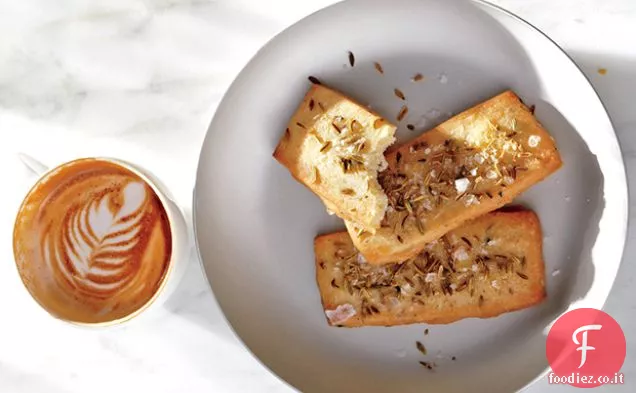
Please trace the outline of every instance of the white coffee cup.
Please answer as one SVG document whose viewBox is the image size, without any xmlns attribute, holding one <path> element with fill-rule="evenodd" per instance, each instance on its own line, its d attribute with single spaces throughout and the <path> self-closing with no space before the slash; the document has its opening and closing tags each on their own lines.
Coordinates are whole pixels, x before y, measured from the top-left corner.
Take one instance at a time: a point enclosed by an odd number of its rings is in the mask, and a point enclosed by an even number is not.
<svg viewBox="0 0 636 393">
<path fill-rule="evenodd" d="M 142 305 L 133 312 L 114 320 L 93 323 L 70 320 L 59 317 L 49 311 L 46 305 L 39 301 L 31 294 L 33 299 L 39 304 L 40 308 L 47 312 L 57 320 L 77 326 L 90 328 L 119 326 L 150 317 L 159 309 L 176 289 L 184 274 L 188 260 L 188 252 L 191 246 L 191 238 L 183 211 L 174 201 L 169 191 L 161 181 L 148 170 L 130 162 L 121 159 L 109 157 L 84 157 L 62 163 L 51 169 L 33 158 L 23 154 L 19 157 L 38 177 L 35 184 L 40 183 L 52 172 L 73 164 L 76 161 L 84 159 L 97 160 L 112 163 L 129 171 L 141 178 L 153 191 L 163 206 L 169 223 L 172 249 L 166 272 L 154 294 Z"/>
</svg>

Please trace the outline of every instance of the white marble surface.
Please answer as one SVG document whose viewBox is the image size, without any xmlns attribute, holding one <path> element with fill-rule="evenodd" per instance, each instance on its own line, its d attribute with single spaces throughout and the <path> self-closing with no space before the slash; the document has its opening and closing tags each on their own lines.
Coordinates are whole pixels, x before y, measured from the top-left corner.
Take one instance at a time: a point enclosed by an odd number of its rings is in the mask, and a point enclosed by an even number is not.
<svg viewBox="0 0 636 393">
<path fill-rule="evenodd" d="M 186 277 L 175 296 L 152 319 L 119 329 L 103 331 L 78 330 L 52 321 L 33 304 L 16 276 L 11 249 L 11 230 L 16 209 L 34 178 L 17 159 L 17 152 L 26 152 L 49 164 L 79 155 L 106 154 L 111 151 L 149 167 L 165 181 L 179 203 L 189 210 L 199 148 L 216 105 L 233 78 L 263 43 L 288 25 L 334 0 L 295 1 L 273 0 L 57 0 L 1 0 L 0 5 L 0 166 L 3 179 L 0 195 L 0 392 L 37 393 L 138 391 L 165 392 L 288 392 L 292 390 L 259 365 L 240 345 L 226 325 L 204 279 L 193 252 Z M 632 185 L 636 182 L 636 108 L 633 103 L 636 86 L 636 3 L 632 0 L 496 0 L 498 4 L 529 20 L 563 46 L 587 74 L 608 107 L 621 141 Z M 636 329 L 636 298 L 633 294 L 636 246 L 632 229 L 620 274 L 605 309 L 624 326 L 629 352 L 623 369 L 626 385 L 600 388 L 596 391 L 631 392 L 636 384 L 636 365 L 633 333 Z M 544 380 L 531 388 L 530 392 L 575 390 L 573 388 L 549 386 Z M 604 77 L 596 71 L 600 67 L 608 69 Z"/>
</svg>

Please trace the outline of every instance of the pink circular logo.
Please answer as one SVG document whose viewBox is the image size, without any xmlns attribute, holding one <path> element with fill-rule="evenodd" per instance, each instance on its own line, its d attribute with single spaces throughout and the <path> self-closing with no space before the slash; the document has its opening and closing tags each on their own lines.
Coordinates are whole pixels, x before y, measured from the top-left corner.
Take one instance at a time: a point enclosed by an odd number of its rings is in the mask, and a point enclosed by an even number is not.
<svg viewBox="0 0 636 393">
<path fill-rule="evenodd" d="M 553 372 L 548 375 L 548 383 L 568 384 L 575 387 L 589 388 L 607 384 L 623 384 L 623 375 L 619 373 L 626 356 L 626 342 L 624 333 L 619 325 L 613 318 L 603 311 L 587 308 L 583 308 L 567 312 L 557 320 L 550 330 L 547 338 L 546 349 L 547 359 Z"/>
</svg>

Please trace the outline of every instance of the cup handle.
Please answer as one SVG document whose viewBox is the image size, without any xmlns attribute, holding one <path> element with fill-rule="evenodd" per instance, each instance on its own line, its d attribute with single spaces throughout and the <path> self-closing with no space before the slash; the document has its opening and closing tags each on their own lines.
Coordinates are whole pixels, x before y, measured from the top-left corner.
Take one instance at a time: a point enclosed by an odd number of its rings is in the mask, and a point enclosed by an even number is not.
<svg viewBox="0 0 636 393">
<path fill-rule="evenodd" d="M 18 153 L 19 158 L 25 165 L 28 168 L 35 174 L 40 176 L 47 172 L 49 169 L 48 167 L 39 161 L 32 157 L 24 153 Z"/>
</svg>

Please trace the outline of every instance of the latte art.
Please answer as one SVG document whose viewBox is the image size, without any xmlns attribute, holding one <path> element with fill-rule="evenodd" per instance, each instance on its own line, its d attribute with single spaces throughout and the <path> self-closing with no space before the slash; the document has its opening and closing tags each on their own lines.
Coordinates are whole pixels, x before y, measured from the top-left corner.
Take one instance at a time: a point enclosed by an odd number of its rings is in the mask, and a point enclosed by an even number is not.
<svg viewBox="0 0 636 393">
<path fill-rule="evenodd" d="M 159 199 L 150 186 L 133 172 L 108 161 L 81 160 L 53 172 L 33 189 L 25 201 L 18 218 L 14 234 L 14 246 L 17 262 L 25 283 L 36 299 L 60 317 L 83 322 L 101 322 L 122 318 L 137 310 L 150 300 L 159 288 L 167 271 L 171 253 L 170 229 L 165 211 Z"/>
<path fill-rule="evenodd" d="M 126 285 L 134 276 L 139 265 L 134 252 L 140 241 L 142 219 L 145 217 L 148 197 L 144 183 L 132 182 L 123 187 L 123 206 L 113 213 L 111 209 L 113 195 L 107 194 L 95 199 L 85 201 L 83 205 L 75 206 L 61 223 L 62 227 L 49 227 L 44 236 L 42 255 L 49 268 L 60 272 L 59 277 L 71 282 L 86 295 L 100 297 L 108 296 Z"/>
</svg>

